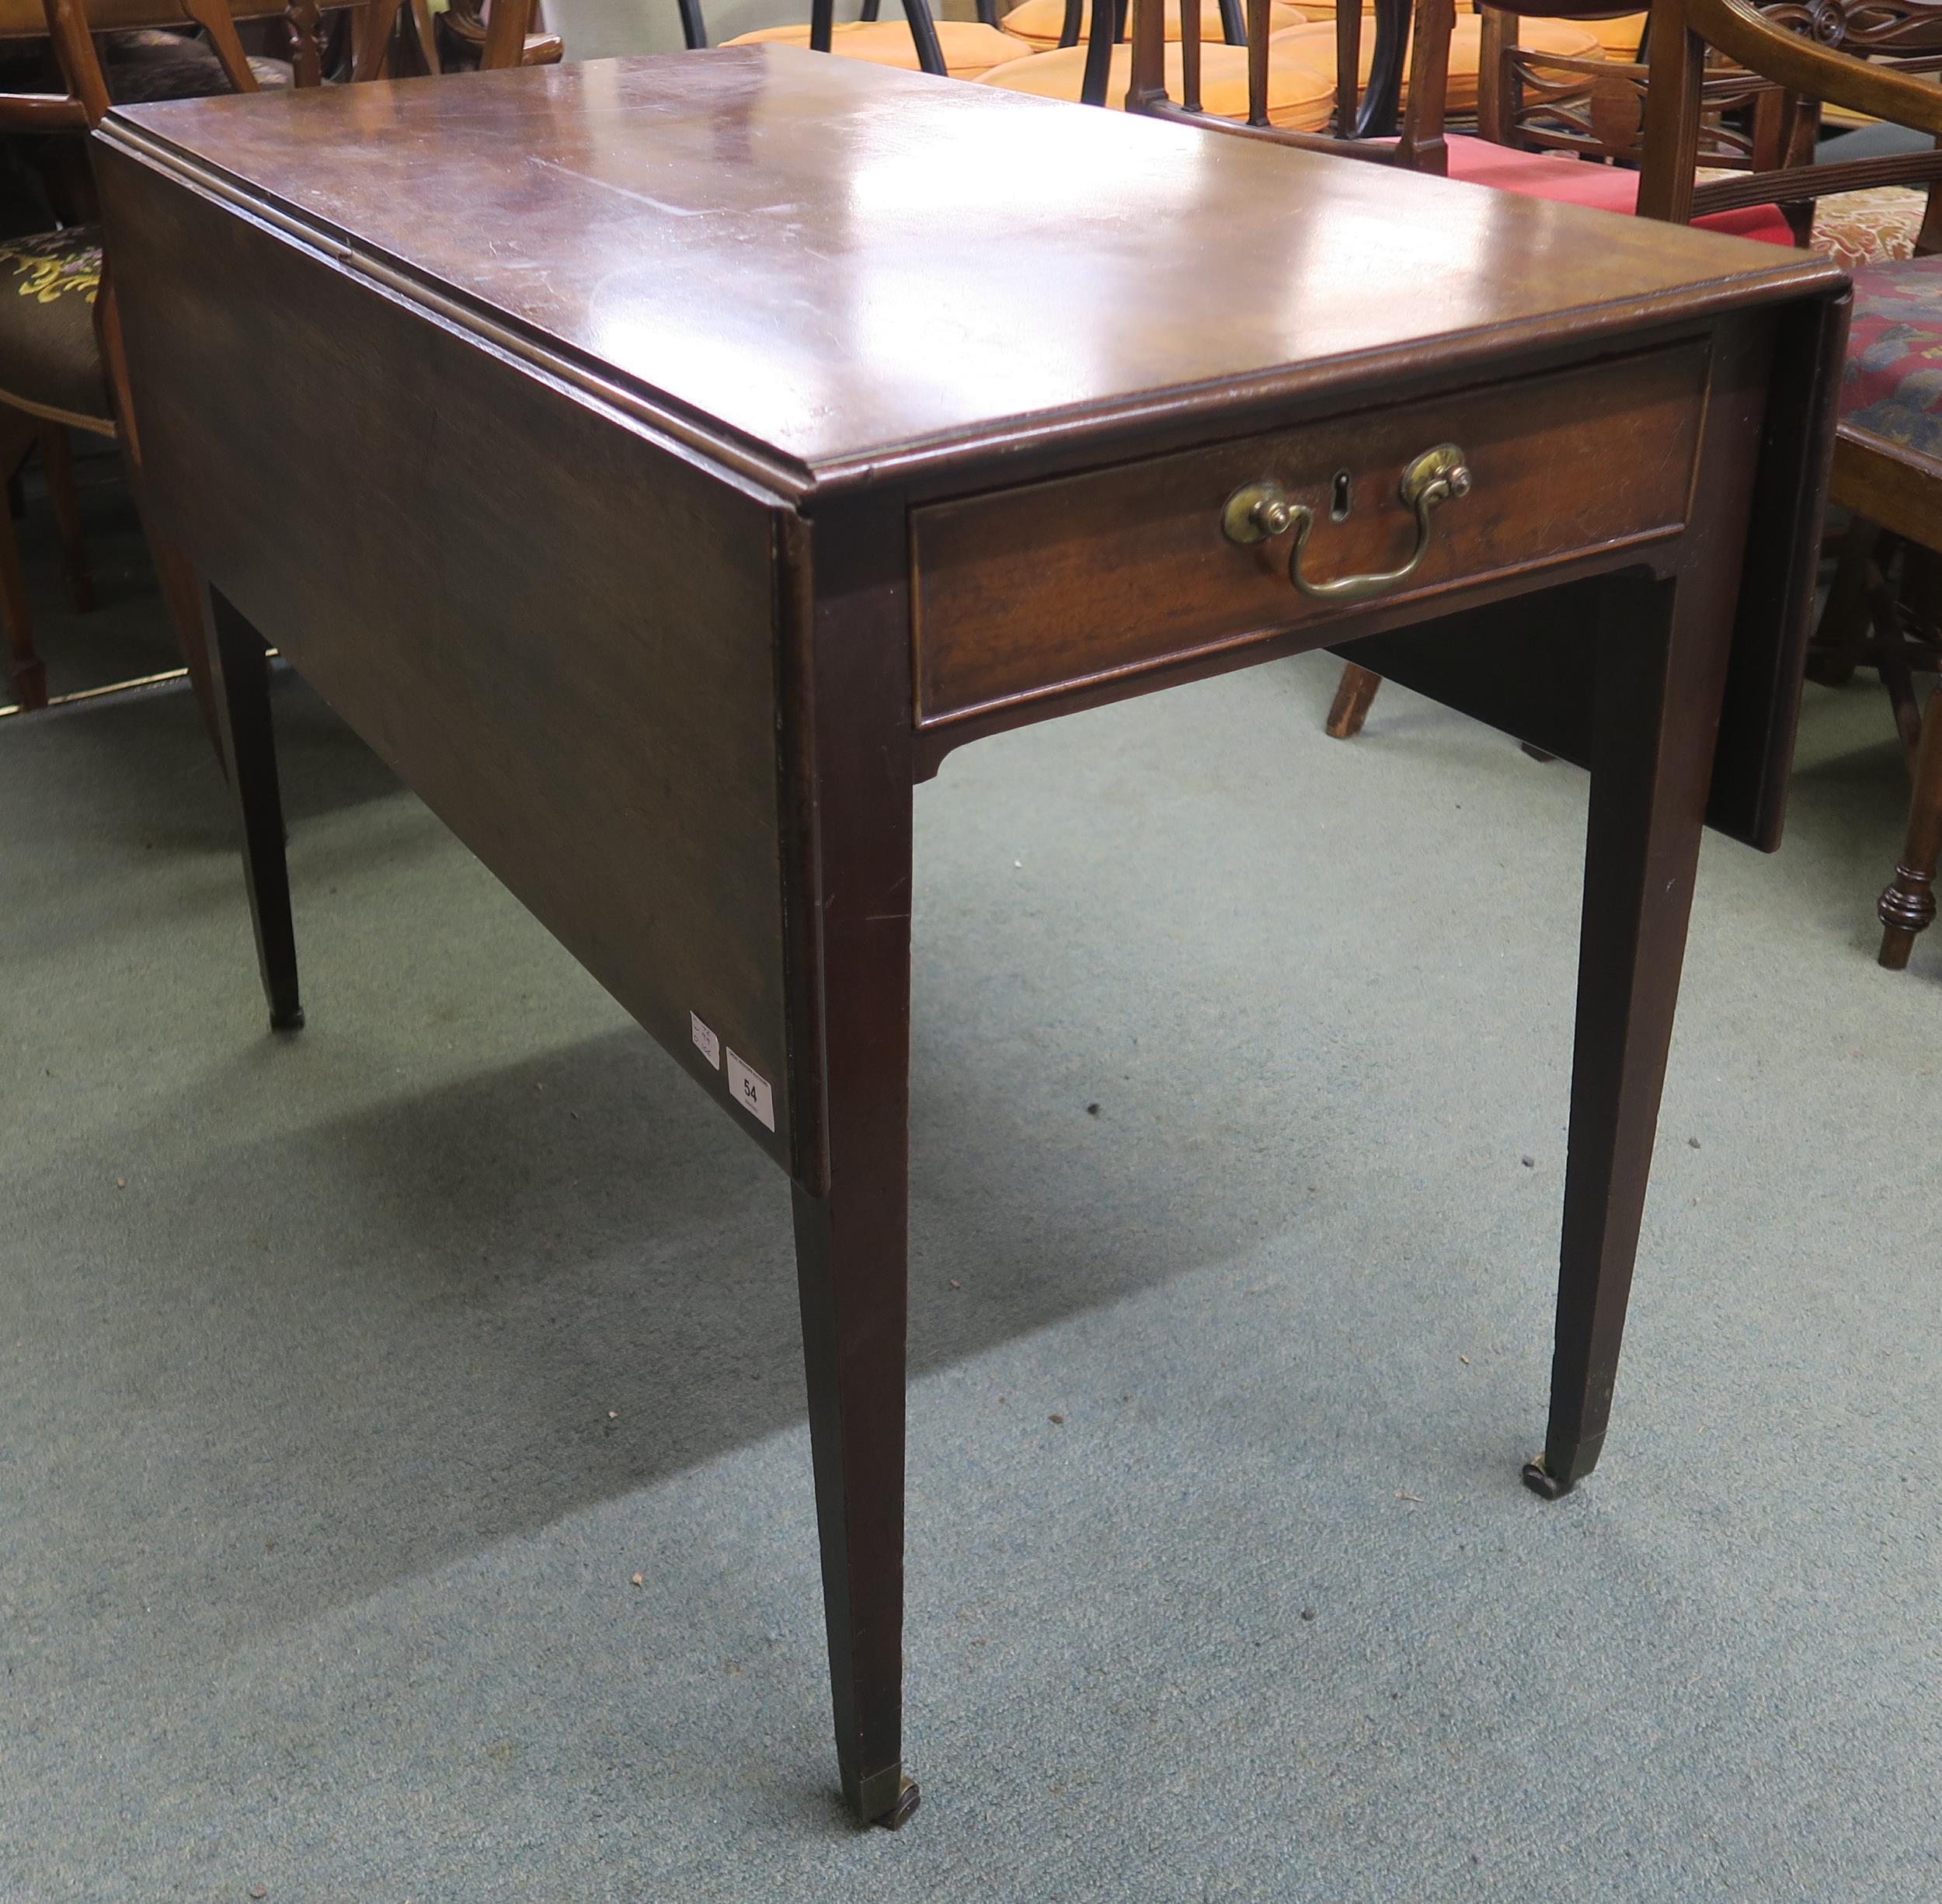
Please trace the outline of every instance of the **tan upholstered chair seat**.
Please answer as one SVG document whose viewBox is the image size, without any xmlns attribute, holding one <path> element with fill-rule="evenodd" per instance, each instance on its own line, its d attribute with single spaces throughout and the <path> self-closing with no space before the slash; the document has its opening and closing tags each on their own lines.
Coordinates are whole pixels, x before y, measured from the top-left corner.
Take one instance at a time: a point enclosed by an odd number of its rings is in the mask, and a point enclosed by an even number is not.
<svg viewBox="0 0 1942 1904">
<path fill-rule="evenodd" d="M 1268 115 L 1272 125 L 1300 131 L 1325 131 L 1333 111 L 1333 76 L 1320 77 L 1303 64 L 1270 54 Z M 1076 103 L 1081 95 L 1087 50 L 1083 45 L 1039 54 L 986 73 L 981 82 Z M 1201 103 L 1209 113 L 1223 117 L 1245 118 L 1248 108 L 1247 50 L 1216 41 L 1202 45 Z M 1123 44 L 1114 49 L 1105 103 L 1122 110 L 1130 76 L 1130 48 Z M 1166 47 L 1166 85 L 1175 100 L 1181 97 L 1181 51 L 1177 41 Z"/>
<path fill-rule="evenodd" d="M 1057 49 L 1065 16 L 1064 0 L 1025 0 L 1002 18 L 1004 32 L 1029 42 L 1035 50 Z M 1316 16 L 1305 7 L 1272 0 L 1271 32 L 1301 24 Z M 1206 44 L 1224 40 L 1218 0 L 1201 0 L 1201 37 Z M 1166 0 L 1166 38 L 1176 42 L 1182 37 L 1182 0 Z M 1091 0 L 1081 6 L 1081 42 L 1091 25 Z M 1127 24 L 1129 34 L 1131 8 L 1128 5 Z"/>
<path fill-rule="evenodd" d="M 1478 101 L 1481 19 L 1470 13 L 1457 17 L 1451 37 L 1446 109 L 1453 114 L 1475 112 Z M 1336 62 L 1335 27 L 1332 22 L 1290 28 L 1273 36 L 1270 42 L 1277 57 L 1326 76 L 1332 84 Z M 1519 22 L 1519 44 L 1530 50 L 1578 58 L 1596 59 L 1603 57 L 1597 37 L 1576 22 L 1527 17 Z M 1374 47 L 1373 32 L 1366 28 L 1361 37 L 1360 78 L 1367 82 Z M 1408 80 L 1406 67 L 1402 97 L 1408 99 Z"/>
<path fill-rule="evenodd" d="M 102 253 L 99 228 L 78 226 L 0 242 L 0 399 L 21 410 L 112 434 L 112 413 L 94 322 L 94 305 L 101 278 Z"/>
<path fill-rule="evenodd" d="M 939 20 L 934 23 L 947 70 L 954 77 L 973 79 L 994 68 L 1021 57 L 1031 50 L 1025 43 L 994 27 L 975 22 Z M 836 54 L 913 71 L 920 70 L 920 64 L 907 18 L 837 23 L 833 30 L 830 51 Z M 809 47 L 811 29 L 806 24 L 764 29 L 747 33 L 724 44 L 732 45 L 764 43 Z"/>
<path fill-rule="evenodd" d="M 1589 30 L 1597 37 L 1607 57 L 1630 62 L 1636 59 L 1649 16 L 1642 12 L 1614 18 L 1576 20 L 1570 23 Z M 1521 43 L 1526 44 L 1522 29 L 1536 23 L 1524 19 L 1519 22 Z"/>
</svg>

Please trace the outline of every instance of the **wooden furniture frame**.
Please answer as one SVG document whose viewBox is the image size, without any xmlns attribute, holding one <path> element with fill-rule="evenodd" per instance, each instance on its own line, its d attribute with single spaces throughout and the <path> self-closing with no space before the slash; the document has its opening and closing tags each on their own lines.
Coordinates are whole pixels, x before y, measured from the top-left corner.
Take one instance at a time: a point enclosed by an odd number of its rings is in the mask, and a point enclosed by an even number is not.
<svg viewBox="0 0 1942 1904">
<path fill-rule="evenodd" d="M 896 1824 L 916 1804 L 900 1735 L 913 795 L 958 747 L 1020 724 L 1308 649 L 1362 642 L 1395 675 L 1592 771 L 1554 1361 L 1545 1450 L 1525 1479 L 1554 1497 L 1589 1473 L 1606 1436 L 1704 823 L 1770 848 L 1780 825 L 1845 308 L 1840 274 L 1799 254 L 1641 223 L 1622 246 L 1592 214 L 1239 137 L 1209 141 L 1183 166 L 1178 128 L 755 45 L 431 85 L 291 96 L 245 113 L 195 106 L 111 115 L 96 151 L 157 486 L 204 574 L 262 975 L 274 1027 L 302 1022 L 263 644 L 271 639 L 788 1176 L 794 1214 L 839 1770 L 858 1817 Z M 899 376 L 854 343 L 866 308 L 893 351 L 896 317 L 956 299 L 976 315 L 954 336 L 948 375 Z M 526 207 L 481 245 L 463 197 L 435 187 L 517 155 Z M 1054 234 L 983 190 L 997 164 L 1067 182 Z M 292 406 L 302 454 L 249 423 L 270 395 Z M 1190 213 L 1199 269 L 1171 268 Z M 1424 309 L 1409 294 L 1434 262 L 1439 296 Z M 1383 231 L 1349 255 L 1330 234 Z"/>
<path fill-rule="evenodd" d="M 447 48 L 458 57 L 455 71 L 554 64 L 564 57 L 564 44 L 559 34 L 532 30 L 539 10 L 535 0 L 451 0 L 443 12 L 434 13 L 428 0 L 401 0 L 393 56 L 383 69 L 386 77 L 414 74 L 441 77 L 447 70 L 446 54 L 440 52 L 440 33 L 447 36 Z"/>
</svg>

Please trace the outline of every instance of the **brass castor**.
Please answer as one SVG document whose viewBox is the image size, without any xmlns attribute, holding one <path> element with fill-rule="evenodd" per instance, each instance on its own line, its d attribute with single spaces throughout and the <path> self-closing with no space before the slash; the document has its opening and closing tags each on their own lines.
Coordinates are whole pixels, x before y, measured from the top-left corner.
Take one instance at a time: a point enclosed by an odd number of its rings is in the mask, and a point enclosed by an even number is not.
<svg viewBox="0 0 1942 1904">
<path fill-rule="evenodd" d="M 1534 1492 L 1547 1499 L 1557 1499 L 1572 1491 L 1575 1482 L 1559 1480 L 1549 1473 L 1541 1457 L 1525 1464 L 1522 1471 L 1522 1478 L 1525 1485 Z"/>
<path fill-rule="evenodd" d="M 846 1773 L 844 1788 L 854 1818 L 863 1826 L 875 1825 L 889 1829 L 900 1829 L 917 1810 L 921 1794 L 917 1783 L 903 1773 L 900 1766 L 892 1764 L 862 1780 L 854 1780 Z"/>
<path fill-rule="evenodd" d="M 874 1822 L 888 1829 L 900 1829 L 917 1811 L 921 1800 L 921 1791 L 917 1783 L 907 1775 L 902 1777 L 896 1800 L 889 1812 Z"/>
</svg>

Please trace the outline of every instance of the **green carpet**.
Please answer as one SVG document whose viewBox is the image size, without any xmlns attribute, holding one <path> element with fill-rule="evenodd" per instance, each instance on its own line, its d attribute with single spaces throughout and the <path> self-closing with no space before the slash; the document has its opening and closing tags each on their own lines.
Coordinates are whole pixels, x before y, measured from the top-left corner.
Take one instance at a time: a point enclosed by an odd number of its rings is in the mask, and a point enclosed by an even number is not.
<svg viewBox="0 0 1942 1904">
<path fill-rule="evenodd" d="M 785 1182 L 299 685 L 278 685 L 308 1030 L 266 1033 L 223 791 L 186 694 L 168 691 L 0 724 L 8 856 L 0 1053 L 9 1120 L 0 1197 L 0 1897 L 41 1900 L 679 1901 L 1154 1900 L 1158 1904 L 1929 1899 L 1941 1895 L 1937 1251 L 1942 931 L 1900 977 L 1872 965 L 1871 900 L 1892 865 L 1905 792 L 1878 689 L 1811 694 L 1790 844 L 1777 859 L 1709 842 L 1613 1436 L 1595 1480 L 1554 1506 L 1518 1485 L 1543 1429 L 1585 781 L 1392 688 L 1356 744 L 1321 736 L 1331 665 L 1286 663 L 980 744 L 920 793 L 916 936 L 908 1757 L 926 1799 L 902 1834 L 853 1833 L 836 1807 Z"/>
</svg>

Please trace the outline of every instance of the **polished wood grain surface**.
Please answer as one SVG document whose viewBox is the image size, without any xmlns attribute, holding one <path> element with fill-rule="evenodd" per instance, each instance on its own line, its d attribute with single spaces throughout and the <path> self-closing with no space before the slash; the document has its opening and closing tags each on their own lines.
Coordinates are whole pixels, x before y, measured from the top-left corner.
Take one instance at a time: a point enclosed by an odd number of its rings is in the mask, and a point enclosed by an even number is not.
<svg viewBox="0 0 1942 1904">
<path fill-rule="evenodd" d="M 826 482 L 880 468 L 887 458 L 1016 436 L 1018 419 L 1058 417 L 1065 440 L 1182 399 L 1216 409 L 1258 395 L 1390 374 L 1433 350 L 1442 365 L 1556 340 L 1562 286 L 1576 335 L 1622 331 L 1654 314 L 1703 308 L 1710 291 L 1742 303 L 1826 275 L 1817 261 L 1766 246 L 1141 120 L 771 46 L 488 75 L 457 89 L 416 80 L 245 103 L 218 99 L 128 110 L 117 117 L 349 248 L 593 365 L 625 386 Z M 424 191 L 433 176 L 465 179 L 462 195 Z"/>
</svg>

